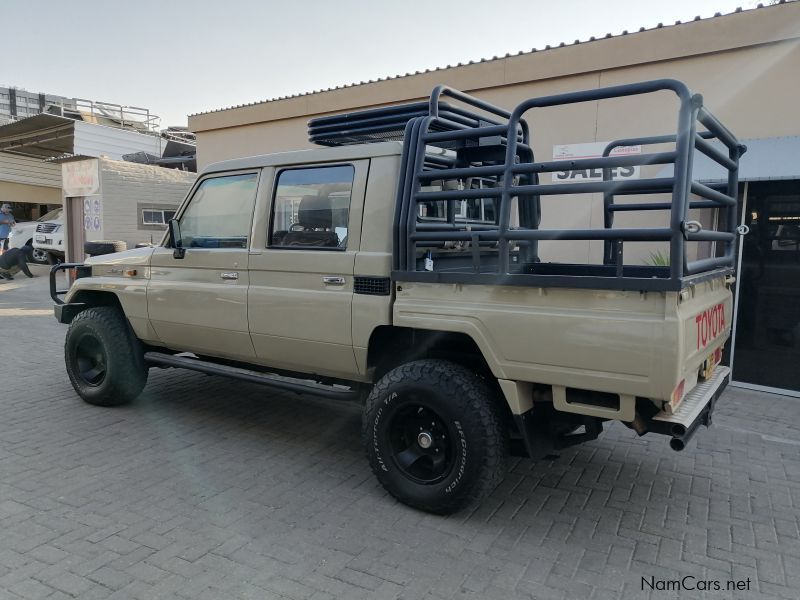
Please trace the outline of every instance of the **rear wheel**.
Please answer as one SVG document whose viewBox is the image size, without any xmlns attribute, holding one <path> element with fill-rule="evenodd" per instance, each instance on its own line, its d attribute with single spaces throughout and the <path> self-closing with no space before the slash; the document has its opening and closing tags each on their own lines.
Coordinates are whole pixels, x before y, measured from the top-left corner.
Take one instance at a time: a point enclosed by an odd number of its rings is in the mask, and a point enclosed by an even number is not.
<svg viewBox="0 0 800 600">
<path fill-rule="evenodd" d="M 147 369 L 144 361 L 142 348 L 121 312 L 113 307 L 96 307 L 80 312 L 72 322 L 68 330 L 65 343 L 65 359 L 67 372 L 76 391 L 87 403 L 103 406 L 115 406 L 130 402 L 139 395 L 147 380 Z"/>
<path fill-rule="evenodd" d="M 507 437 L 497 412 L 495 398 L 484 381 L 465 367 L 443 360 L 420 360 L 403 365 L 387 373 L 375 386 L 366 403 L 362 431 L 363 442 L 373 471 L 387 491 L 404 503 L 426 511 L 443 514 L 450 513 L 480 501 L 502 480 L 507 452 Z"/>
</svg>

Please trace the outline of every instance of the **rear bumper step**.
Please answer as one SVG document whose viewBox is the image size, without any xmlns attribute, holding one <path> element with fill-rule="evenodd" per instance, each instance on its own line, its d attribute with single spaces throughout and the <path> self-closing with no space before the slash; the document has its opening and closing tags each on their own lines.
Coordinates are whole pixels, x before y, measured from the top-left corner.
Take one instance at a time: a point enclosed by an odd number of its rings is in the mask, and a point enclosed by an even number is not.
<svg viewBox="0 0 800 600">
<path fill-rule="evenodd" d="M 353 400 L 359 398 L 359 391 L 356 389 L 327 385 L 310 380 L 299 379 L 211 362 L 189 357 L 156 352 L 146 352 L 144 356 L 146 362 L 163 367 L 183 368 L 213 375 L 219 375 L 270 386 L 275 388 L 298 393 L 309 394 L 336 400 Z"/>
<path fill-rule="evenodd" d="M 653 417 L 649 429 L 654 432 L 671 435 L 670 446 L 673 450 L 680 451 L 686 446 L 700 425 L 709 426 L 716 401 L 726 387 L 729 380 L 730 371 L 728 367 L 718 366 L 710 379 L 698 383 L 684 398 L 674 413 L 668 415 L 664 410 Z"/>
</svg>

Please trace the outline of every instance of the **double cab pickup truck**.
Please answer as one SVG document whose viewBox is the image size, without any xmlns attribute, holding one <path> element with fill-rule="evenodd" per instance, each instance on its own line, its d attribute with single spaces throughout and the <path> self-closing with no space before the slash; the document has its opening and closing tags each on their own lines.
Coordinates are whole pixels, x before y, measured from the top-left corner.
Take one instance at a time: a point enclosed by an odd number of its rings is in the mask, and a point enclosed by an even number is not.
<svg viewBox="0 0 800 600">
<path fill-rule="evenodd" d="M 425 101 L 317 118 L 309 122 L 310 139 L 320 148 L 230 160 L 206 167 L 180 207 L 161 244 L 53 267 L 51 286 L 57 320 L 69 325 L 65 345 L 66 370 L 77 394 L 92 405 L 113 406 L 133 401 L 145 386 L 150 368 L 182 368 L 329 398 L 363 403 L 363 444 L 371 467 L 383 487 L 401 502 L 442 515 L 480 501 L 501 481 L 508 453 L 540 457 L 598 437 L 605 423 L 619 420 L 639 435 L 663 435 L 674 450 L 683 450 L 701 425 L 707 426 L 730 371 L 719 362 L 731 327 L 738 162 L 744 148 L 683 83 L 666 79 L 529 99 L 510 111 L 441 85 Z M 541 108 L 657 93 L 675 98 L 677 128 L 670 133 L 611 141 L 601 157 L 537 161 L 525 113 Z M 602 226 L 586 229 L 542 227 L 542 212 L 564 195 L 602 204 Z M 553 241 L 602 249 L 584 262 L 566 262 L 544 249 Z M 692 180 L 692 162 L 699 151 L 718 164 L 725 177 L 717 184 Z M 602 179 L 554 183 L 550 174 L 569 169 L 602 172 Z M 658 226 L 620 227 L 618 212 L 650 215 Z M 629 249 L 640 242 L 663 249 L 663 260 L 649 262 Z M 56 272 L 68 269 L 74 281 L 68 290 L 56 290 Z M 642 178 L 619 180 L 612 175 L 630 167 L 641 167 Z M 613 152 L 632 145 L 646 148 L 642 153 Z"/>
</svg>

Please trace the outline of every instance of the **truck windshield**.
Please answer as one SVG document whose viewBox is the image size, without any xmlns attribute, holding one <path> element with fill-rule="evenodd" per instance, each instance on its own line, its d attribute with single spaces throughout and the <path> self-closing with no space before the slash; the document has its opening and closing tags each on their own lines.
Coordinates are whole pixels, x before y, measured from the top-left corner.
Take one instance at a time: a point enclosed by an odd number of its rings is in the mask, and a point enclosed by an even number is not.
<svg viewBox="0 0 800 600">
<path fill-rule="evenodd" d="M 50 211 L 41 217 L 37 219 L 38 222 L 42 222 L 54 220 L 61 220 L 62 216 L 63 208 L 57 208 Z"/>
</svg>

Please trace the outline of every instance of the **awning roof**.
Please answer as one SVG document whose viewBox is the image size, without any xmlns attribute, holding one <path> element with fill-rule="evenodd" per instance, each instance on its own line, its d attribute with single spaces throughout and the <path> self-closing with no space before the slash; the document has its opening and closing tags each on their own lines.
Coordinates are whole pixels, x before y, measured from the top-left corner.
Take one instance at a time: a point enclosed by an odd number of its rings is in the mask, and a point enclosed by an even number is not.
<svg viewBox="0 0 800 600">
<path fill-rule="evenodd" d="M 783 180 L 790 179 L 800 179 L 800 136 L 791 136 L 787 137 L 755 138 L 739 140 L 748 147 L 746 153 L 741 157 L 739 167 L 739 181 Z M 700 152 L 695 152 L 692 176 L 693 180 L 703 182 L 727 181 L 727 175 L 723 168 Z M 658 177 L 671 176 L 673 171 L 671 164 L 659 173 Z M 723 149 L 722 144 L 715 144 L 718 148 Z"/>
<path fill-rule="evenodd" d="M 800 136 L 787 137 L 759 138 L 742 140 L 747 147 L 747 152 L 740 158 L 739 181 L 752 181 L 778 179 L 800 179 Z M 711 169 L 710 163 L 707 169 Z M 706 162 L 711 162 L 706 158 Z"/>
<path fill-rule="evenodd" d="M 74 148 L 75 120 L 51 114 L 43 113 L 0 126 L 0 151 L 45 159 L 72 153 Z"/>
<path fill-rule="evenodd" d="M 115 160 L 123 160 L 126 155 L 141 152 L 145 152 L 161 157 L 165 146 L 174 146 L 173 142 L 164 139 L 154 132 L 146 134 L 124 128 L 114 127 L 81 121 L 50 114 L 44 113 L 1 126 L 0 127 L 0 152 L 17 154 L 42 159 L 50 159 L 75 155 L 83 155 L 93 157 L 103 156 Z M 184 146 L 192 147 L 181 143 L 180 148 Z"/>
</svg>

